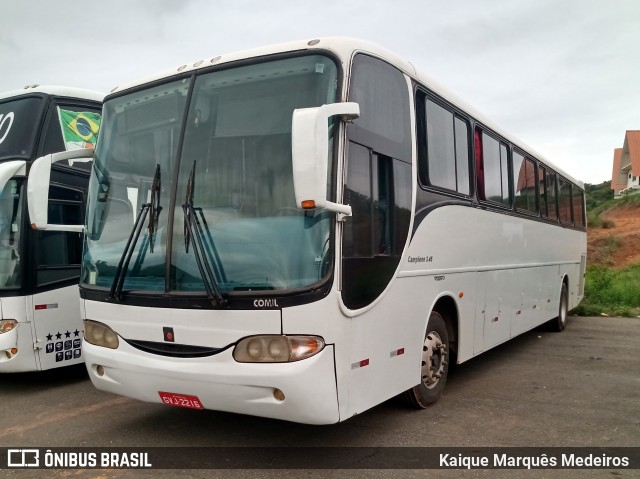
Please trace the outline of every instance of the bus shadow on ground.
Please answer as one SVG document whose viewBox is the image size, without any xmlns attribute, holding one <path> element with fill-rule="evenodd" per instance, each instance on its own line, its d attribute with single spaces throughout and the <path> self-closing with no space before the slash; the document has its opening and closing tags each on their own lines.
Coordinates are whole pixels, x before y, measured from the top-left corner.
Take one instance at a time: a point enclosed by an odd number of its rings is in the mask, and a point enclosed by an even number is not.
<svg viewBox="0 0 640 479">
<path fill-rule="evenodd" d="M 5 391 L 15 391 L 16 394 L 25 394 L 49 389 L 55 387 L 63 387 L 74 383 L 78 383 L 89 380 L 85 364 L 80 364 L 49 370 L 32 372 L 16 373 L 8 373 L 0 374 L 0 387 Z"/>
</svg>

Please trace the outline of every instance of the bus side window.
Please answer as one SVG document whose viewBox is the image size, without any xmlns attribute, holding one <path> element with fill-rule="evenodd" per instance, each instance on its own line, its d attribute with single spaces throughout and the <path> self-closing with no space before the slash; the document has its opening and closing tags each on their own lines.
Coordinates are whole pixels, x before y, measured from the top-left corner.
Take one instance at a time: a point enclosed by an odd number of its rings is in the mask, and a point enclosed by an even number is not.
<svg viewBox="0 0 640 479">
<path fill-rule="evenodd" d="M 478 173 L 483 180 L 478 183 L 483 185 L 483 191 L 479 188 L 479 197 L 493 203 L 500 204 L 507 207 L 511 206 L 511 196 L 509 184 L 508 155 L 508 149 L 506 145 L 482 131 L 481 136 L 481 168 Z"/>
<path fill-rule="evenodd" d="M 374 152 L 369 149 L 350 142 L 344 203 L 351 205 L 353 214 L 345 224 L 343 235 L 343 300 L 348 307 L 355 309 L 365 306 L 375 299 L 386 287 L 396 268 L 403 250 L 410 219 L 411 193 L 411 165 Z"/>
<path fill-rule="evenodd" d="M 360 53 L 354 58 L 349 100 L 360 103 L 361 116 L 348 125 L 347 132 L 349 141 L 346 162 L 346 179 L 343 202 L 351 206 L 353 214 L 347 220 L 343 229 L 342 296 L 345 305 L 351 309 L 362 308 L 374 301 L 387 287 L 400 261 L 401 255 L 408 238 L 413 180 L 411 170 L 411 156 L 410 99 L 407 86 L 407 80 L 399 70 L 380 60 Z"/>
<path fill-rule="evenodd" d="M 546 183 L 545 179 L 546 173 L 545 169 L 539 167 L 538 172 L 538 180 L 539 202 L 540 206 L 541 214 L 544 218 L 548 217 L 548 201 L 546 189 Z"/>
<path fill-rule="evenodd" d="M 536 174 L 535 163 L 530 159 L 525 157 L 519 153 L 514 151 L 513 156 L 513 179 L 516 209 L 523 210 L 533 213 L 538 213 L 538 206 L 536 200 Z"/>
<path fill-rule="evenodd" d="M 96 133 L 99 126 L 97 118 L 101 115 L 101 109 L 84 105 L 53 104 L 47 116 L 47 123 L 43 131 L 43 135 L 38 156 L 42 156 L 85 146 L 89 147 L 95 143 L 95 135 L 85 128 L 90 127 Z M 86 145 L 76 142 L 78 144 L 72 147 L 67 145 L 63 136 L 63 121 L 61 115 L 61 110 L 63 114 L 72 115 L 85 113 L 83 120 L 76 118 L 71 122 L 76 134 L 84 135 L 69 139 L 86 140 Z M 90 163 L 77 164 L 80 168 L 90 168 Z M 83 128 L 79 126 L 81 123 Z"/>
<path fill-rule="evenodd" d="M 547 200 L 547 217 L 553 220 L 557 220 L 558 216 L 556 197 L 556 176 L 554 172 L 547 170 L 545 173 L 545 188 Z"/>
<path fill-rule="evenodd" d="M 465 195 L 470 194 L 469 181 L 469 164 L 468 127 L 467 122 L 457 116 L 450 110 L 429 99 L 426 100 L 426 107 L 422 103 L 422 95 L 416 95 L 420 104 L 419 108 L 425 108 L 426 116 L 426 152 L 419 152 L 419 169 L 421 183 L 458 192 Z M 419 148 L 424 149 L 425 140 L 421 138 L 419 142 Z M 419 130 L 419 135 L 425 134 Z M 423 125 L 425 120 L 421 118 Z"/>
<path fill-rule="evenodd" d="M 576 185 L 572 185 L 572 196 L 573 208 L 574 222 L 575 226 L 580 227 L 585 227 L 584 208 L 584 192 L 577 187 Z"/>
<path fill-rule="evenodd" d="M 572 206 L 571 199 L 571 187 L 568 181 L 563 178 L 559 177 L 558 180 L 558 193 L 559 211 L 559 215 L 560 221 L 564 224 L 573 224 L 571 208 Z"/>
<path fill-rule="evenodd" d="M 82 249 L 82 234 L 75 232 L 51 231 L 38 231 L 38 243 L 37 284 L 40 286 L 78 278 Z M 52 224 L 84 224 L 84 209 L 83 196 L 81 192 L 67 188 L 51 185 L 48 212 L 49 219 Z"/>
</svg>

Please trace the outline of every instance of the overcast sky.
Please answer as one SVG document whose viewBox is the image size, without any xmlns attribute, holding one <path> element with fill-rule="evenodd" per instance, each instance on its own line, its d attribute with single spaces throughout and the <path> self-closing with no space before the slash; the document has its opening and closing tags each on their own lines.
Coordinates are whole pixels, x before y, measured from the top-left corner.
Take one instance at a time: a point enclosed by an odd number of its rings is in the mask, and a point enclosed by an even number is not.
<svg viewBox="0 0 640 479">
<path fill-rule="evenodd" d="M 65 0 L 0 0 L 0 93 L 34 83 L 74 86 L 108 92 L 115 86 L 199 59 L 278 42 L 341 35 L 373 41 L 398 53 L 573 176 L 592 184 L 611 179 L 613 149 L 622 146 L 626 129 L 640 129 L 640 0 L 317 0 L 252 1 L 248 0 L 120 0 L 73 2 Z"/>
</svg>

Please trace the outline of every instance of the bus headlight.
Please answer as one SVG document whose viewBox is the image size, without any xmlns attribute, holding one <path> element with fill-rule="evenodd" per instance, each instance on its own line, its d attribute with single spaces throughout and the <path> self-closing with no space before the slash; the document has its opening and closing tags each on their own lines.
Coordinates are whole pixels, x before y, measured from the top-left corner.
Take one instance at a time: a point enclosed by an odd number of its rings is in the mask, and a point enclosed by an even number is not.
<svg viewBox="0 0 640 479">
<path fill-rule="evenodd" d="M 248 337 L 240 340 L 234 349 L 233 354 L 234 359 L 238 362 L 255 363 L 259 362 L 278 363 L 293 362 L 308 358 L 320 352 L 325 346 L 324 340 L 320 337 L 316 336 L 295 336 L 273 335 L 262 335 Z"/>
<path fill-rule="evenodd" d="M 0 334 L 9 332 L 16 328 L 18 323 L 16 320 L 10 319 L 6 319 L 8 320 L 0 320 Z"/>
<path fill-rule="evenodd" d="M 117 349 L 119 345 L 118 335 L 109 327 L 99 322 L 88 320 L 84 320 L 84 339 L 89 343 L 95 345 L 113 349 Z"/>
</svg>

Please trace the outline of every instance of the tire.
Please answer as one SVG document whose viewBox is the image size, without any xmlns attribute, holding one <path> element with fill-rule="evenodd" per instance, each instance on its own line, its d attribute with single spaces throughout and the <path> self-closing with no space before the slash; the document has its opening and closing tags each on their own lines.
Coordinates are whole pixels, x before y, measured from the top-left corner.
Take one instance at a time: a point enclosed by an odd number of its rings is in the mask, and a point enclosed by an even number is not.
<svg viewBox="0 0 640 479">
<path fill-rule="evenodd" d="M 549 329 L 555 332 L 559 332 L 563 331 L 566 327 L 567 323 L 568 309 L 568 292 L 566 283 L 563 282 L 561 288 L 559 305 L 557 317 L 548 322 Z"/>
<path fill-rule="evenodd" d="M 442 316 L 435 311 L 431 313 L 427 327 L 427 333 L 423 345 L 421 373 L 421 383 L 406 391 L 402 395 L 403 400 L 412 407 L 419 409 L 424 409 L 436 402 L 442 394 L 447 378 L 449 363 L 449 340 L 446 325 Z"/>
</svg>

